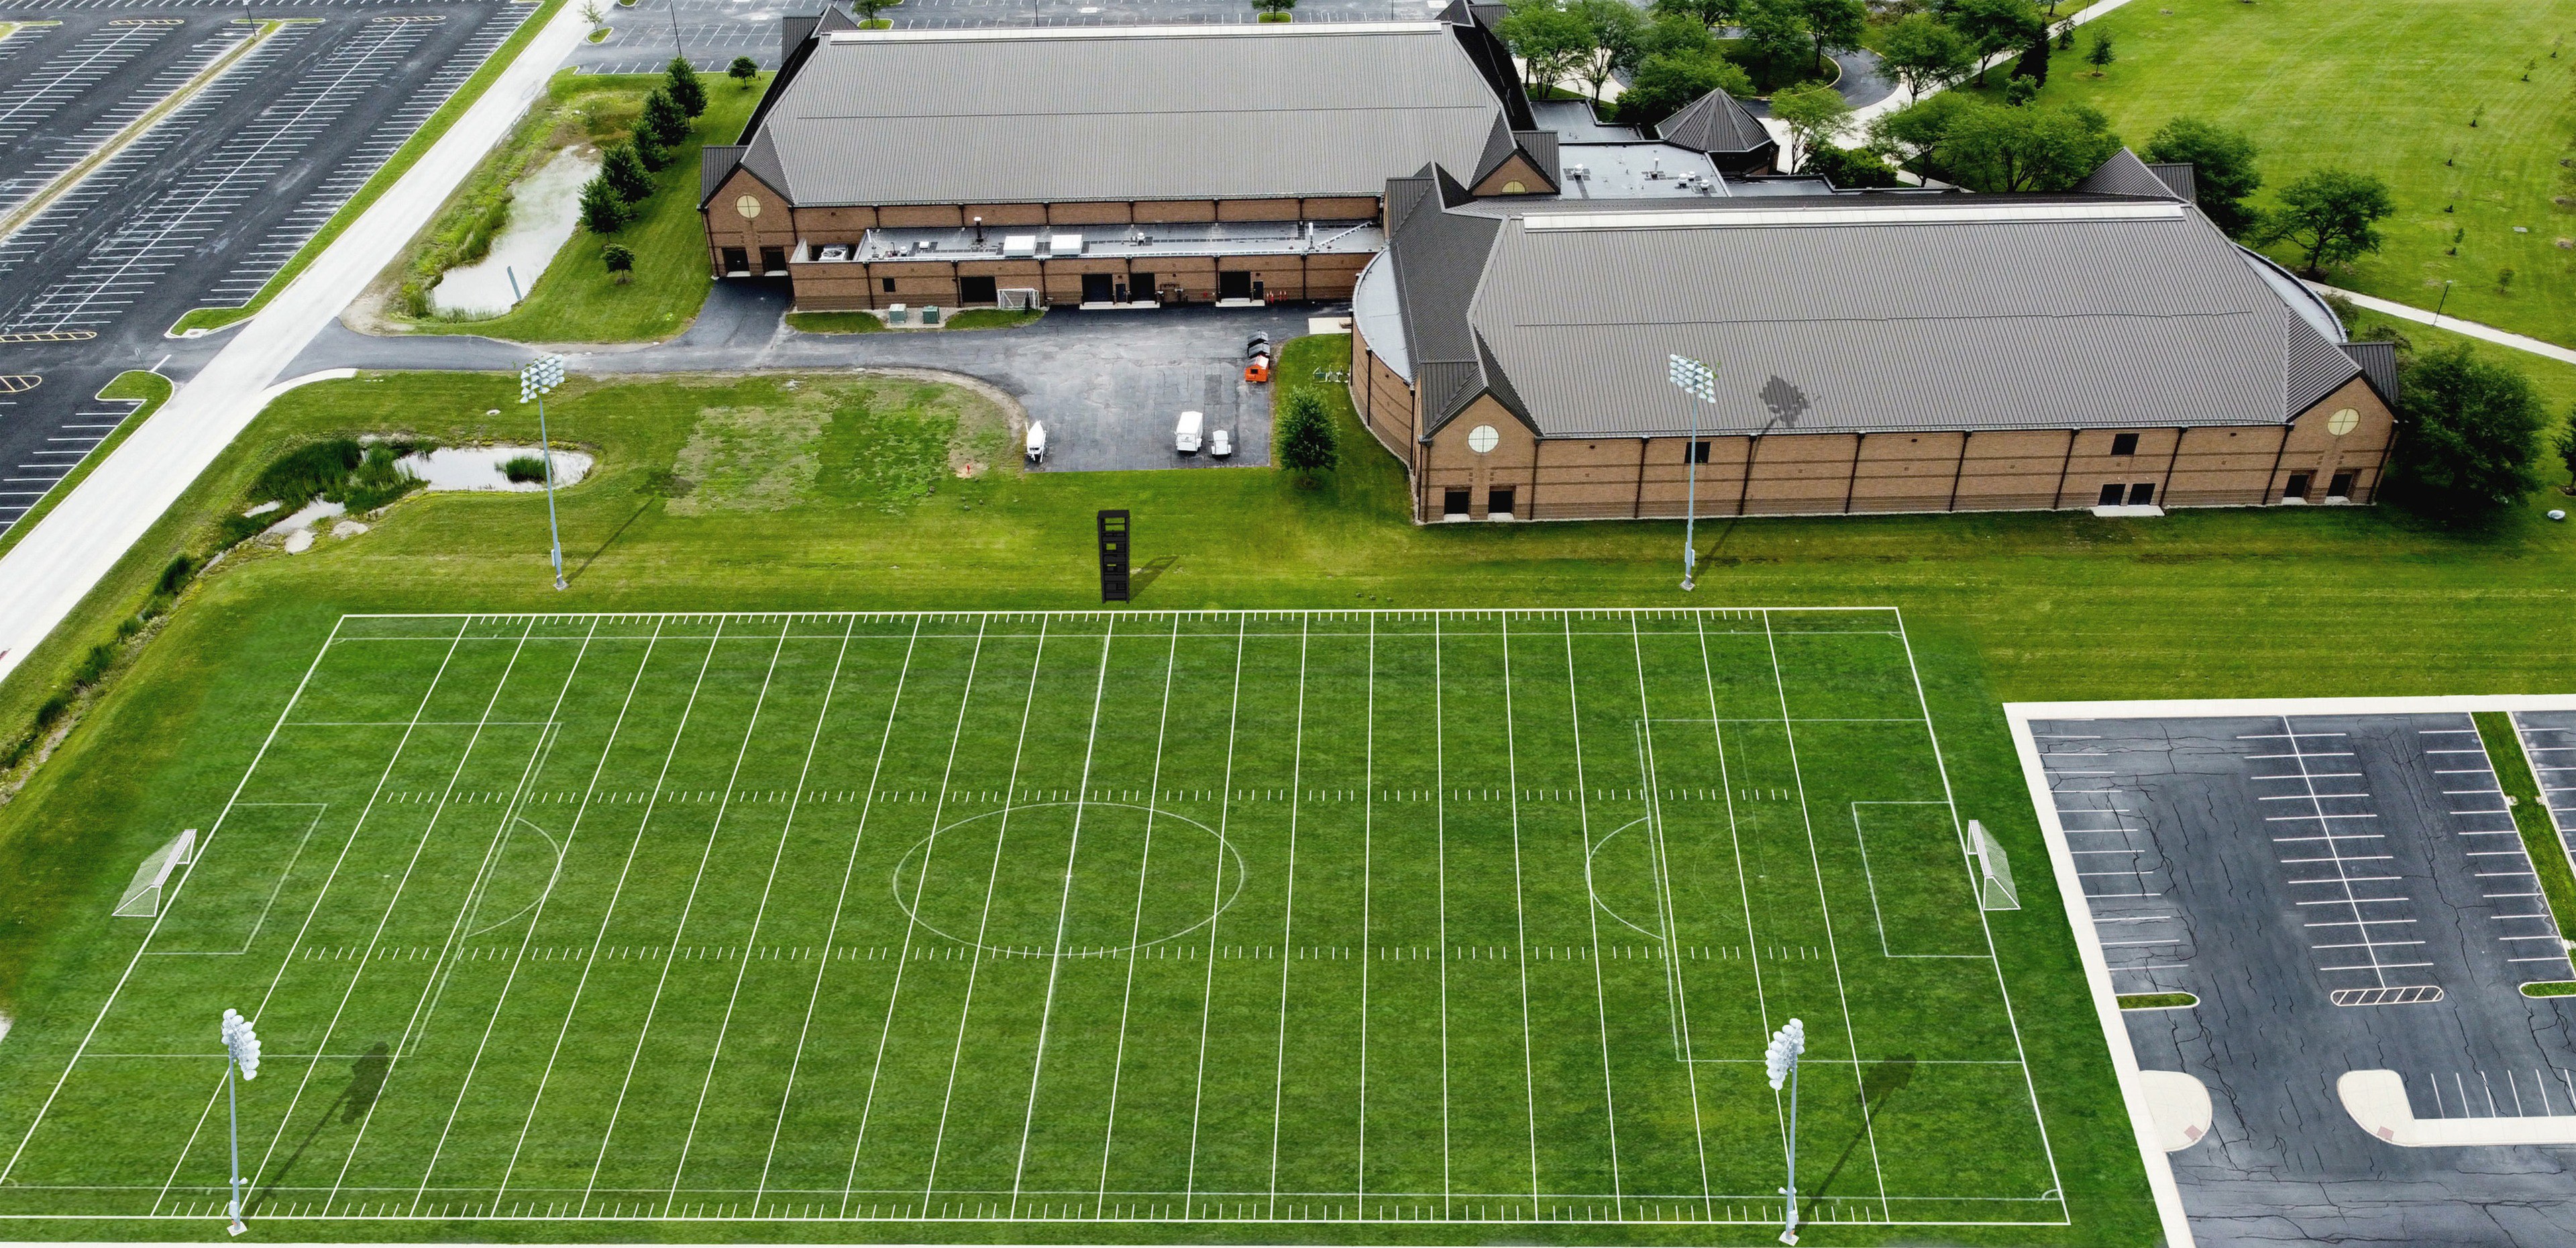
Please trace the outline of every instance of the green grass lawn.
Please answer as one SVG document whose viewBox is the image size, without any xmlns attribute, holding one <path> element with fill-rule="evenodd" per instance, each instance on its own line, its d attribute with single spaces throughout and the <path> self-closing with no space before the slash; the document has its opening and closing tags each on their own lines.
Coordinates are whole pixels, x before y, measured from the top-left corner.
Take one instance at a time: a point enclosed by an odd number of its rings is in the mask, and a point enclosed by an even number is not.
<svg viewBox="0 0 2576 1248">
<path fill-rule="evenodd" d="M 699 151 L 707 142 L 729 143 L 743 127 L 767 80 L 763 75 L 748 90 L 727 79 L 708 75 L 709 105 L 688 141 L 674 149 L 674 161 L 657 175 L 657 191 L 640 205 L 640 218 L 612 237 L 636 253 L 630 282 L 620 285 L 599 260 L 606 239 L 578 227 L 519 306 L 503 316 L 479 320 L 421 322 L 415 332 L 480 334 L 526 342 L 567 343 L 660 340 L 683 331 L 703 304 L 710 282 L 697 203 Z M 585 94 L 632 98 L 635 108 L 660 75 L 568 75 L 554 81 L 556 98 L 575 106 Z"/>
<path fill-rule="evenodd" d="M 171 333 L 224 327 L 255 314 L 298 276 L 332 242 L 425 154 L 481 96 L 568 0 L 545 0 L 527 15 L 518 30 L 456 91 L 349 201 L 245 304 L 236 308 L 200 308 L 187 313 L 171 326 Z"/>
<path fill-rule="evenodd" d="M 2260 168 L 2270 189 L 2320 167 L 2341 166 L 2375 174 L 2390 183 L 2398 212 L 2382 224 L 2386 250 L 2329 276 L 2333 283 L 2421 307 L 2435 307 L 2445 280 L 2455 282 L 2443 311 L 2559 343 L 2576 345 L 2576 224 L 2568 205 L 2576 186 L 2564 162 L 2576 126 L 2576 48 L 2551 56 L 2576 14 L 2568 5 L 2485 0 L 2365 8 L 2322 0 L 2161 0 L 2127 6 L 2090 28 L 2112 33 L 2118 58 L 2097 81 L 2082 60 L 2090 35 L 2055 57 L 2043 100 L 2083 100 L 2103 110 L 2133 147 L 2174 115 L 2195 115 L 2247 131 L 2263 149 Z M 2294 266 L 2300 255 L 2286 243 L 2267 250 Z"/>
<path fill-rule="evenodd" d="M 513 1200 L 580 1201 L 593 1164 L 630 1209 L 676 1181 L 709 1204 L 755 1198 L 704 1194 L 700 1184 L 738 1185 L 787 1106 L 787 1168 L 766 1200 L 822 1204 L 817 1152 L 857 1150 L 846 1092 L 802 1101 L 775 1081 L 780 1056 L 806 1053 L 808 1085 L 845 1090 L 874 1069 L 893 967 L 922 969 L 922 1015 L 899 1013 L 872 1188 L 910 1184 L 930 1156 L 919 1129 L 948 1087 L 943 1061 L 968 1052 L 953 1143 L 939 1146 L 962 1168 L 947 1183 L 1010 1192 L 1025 1123 L 1038 1204 L 1100 1202 L 1100 1060 L 1117 1026 L 1094 981 L 1138 967 L 1140 991 L 1126 1017 L 1147 1035 L 1201 1015 L 1186 973 L 1215 971 L 1211 1080 L 1199 1153 L 1225 1190 L 1267 1199 L 1274 1102 L 1284 1190 L 1356 1205 L 1352 961 L 1224 956 L 1226 948 L 1582 947 L 1493 927 L 1511 893 L 1512 797 L 1520 797 L 1519 914 L 1560 930 L 1570 843 L 1597 875 L 1609 913 L 1656 928 L 1654 855 L 1615 834 L 1639 815 L 1561 794 L 1639 784 L 1645 765 L 1687 769 L 1704 793 L 1744 782 L 1754 934 L 1810 936 L 1855 977 L 1895 939 L 1946 940 L 1972 930 L 1926 885 L 1874 919 L 1849 870 L 1865 838 L 1878 871 L 1880 827 L 1848 803 L 1881 792 L 1938 788 L 1928 751 L 1842 737 L 1806 737 L 1790 766 L 1780 710 L 1885 698 L 1901 684 L 1897 655 L 1918 672 L 1957 812 L 1980 820 L 2026 865 L 2044 860 L 2025 784 L 1995 704 L 2007 699 L 2524 692 L 2562 688 L 2576 537 L 2539 517 L 2543 499 L 2472 532 L 2428 525 L 2391 509 L 2215 510 L 2129 522 L 2083 514 L 1793 518 L 1705 526 L 1698 594 L 1676 589 L 1680 525 L 1404 523 L 1404 474 L 1351 419 L 1345 392 L 1314 378 L 1347 358 L 1347 338 L 1288 344 L 1279 387 L 1317 386 L 1335 413 L 1346 462 L 1309 490 L 1282 473 L 1017 473 L 988 409 L 917 384 L 825 377 L 577 379 L 549 404 L 555 437 L 601 456 L 598 471 L 559 498 L 571 589 L 550 588 L 544 500 L 530 495 L 413 495 L 354 539 L 327 539 L 312 554 L 245 553 L 200 579 L 115 672 L 60 749 L 0 811 L 0 1003 L 15 1029 L 0 1043 L 0 1136 L 14 1149 L 149 926 L 109 917 L 134 865 L 181 828 L 212 827 L 245 775 L 260 797 L 327 807 L 326 822 L 279 805 L 236 808 L 260 855 L 208 858 L 197 942 L 252 934 L 244 897 L 274 915 L 255 935 L 255 973 L 215 959 L 146 959 L 148 1009 L 119 1009 L 103 1034 L 156 1053 L 225 1004 L 254 1008 L 275 974 L 271 1072 L 247 1090 L 256 1155 L 287 1188 L 270 1194 L 281 1210 L 325 1194 L 351 1157 L 371 1217 L 395 1200 L 452 1213 L 495 1190 L 507 1149 L 495 1143 L 535 1099 L 528 1047 L 569 1034 L 533 1170 L 511 1179 Z M 1277 795 L 1197 802 L 1247 862 L 1242 918 L 1216 958 L 1088 960 L 1059 981 L 1055 1016 L 1096 1042 L 1060 1051 L 1029 1115 L 1033 1022 L 1053 958 L 1000 957 L 985 965 L 984 1023 L 939 1043 L 938 993 L 961 994 L 975 959 L 631 957 L 633 949 L 883 949 L 856 927 L 830 932 L 848 872 L 846 921 L 901 926 L 902 857 L 938 817 L 916 802 L 784 795 L 1082 790 L 1458 792 L 1427 812 L 1418 799 L 1380 800 L 1353 884 L 1349 797 L 1298 797 L 1298 886 L 1292 919 Z M 1683 1014 L 1618 1011 L 1623 1029 L 1581 1033 L 1592 991 L 1570 967 L 1640 975 L 1649 986 L 1667 964 L 1618 959 L 1359 961 L 1394 975 L 1450 975 L 1452 1047 L 1372 1095 L 1420 1098 L 1425 1079 L 1451 1074 L 1451 1191 L 1522 1200 L 1534 1111 L 1543 1199 L 1589 1184 L 1610 1139 L 1581 1090 L 1596 1086 L 1605 1045 L 1615 1096 L 1636 1042 L 1670 1048 L 1677 1017 L 1694 1021 L 1693 1044 L 1744 1058 L 1760 1049 L 1738 989 L 1694 988 L 1759 966 L 1806 990 L 1818 959 L 1668 964 L 1682 969 Z M 2147 1242 L 2154 1233 L 2134 1150 L 2061 912 L 2042 895 L 1989 919 L 2072 1226 L 1942 1228 L 1945 1241 L 2095 1245 Z M 0 689 L 0 722 L 14 724 L 280 452 L 323 435 L 406 431 L 447 443 L 526 439 L 535 432 L 508 376 L 364 376 L 283 397 L 106 580 L 80 617 Z M 905 658 L 883 620 L 616 621 L 577 669 L 564 640 L 520 649 L 534 617 L 487 620 L 398 750 L 431 685 L 433 642 L 349 641 L 323 648 L 347 613 L 541 612 L 546 636 L 588 635 L 589 613 L 1063 610 L 1097 603 L 1091 512 L 1121 506 L 1135 514 L 1136 600 L 1104 643 L 1104 617 L 1022 617 L 997 626 L 989 671 L 955 619 L 925 629 L 929 648 Z M 1998 1013 L 1974 997 L 1873 982 L 1852 1027 L 1866 1082 L 1812 1113 L 1847 1115 L 1865 1091 L 1889 1134 L 1961 1095 L 1931 1060 L 1950 1045 L 1990 1042 Z M 1939 1158 L 1881 1137 L 1876 1160 L 1846 1115 L 1839 1133 L 1804 1137 L 1801 1190 L 1953 1196 L 2026 1185 L 2026 1151 L 2010 1118 L 1952 1131 Z M 144 1083 L 72 1081 L 58 1107 L 66 1123 L 97 1123 L 107 1170 L 189 1161 L 182 1186 L 211 1182 L 211 1134 L 185 1139 L 213 1090 L 209 1068 L 117 1075 Z M 1728 635 L 1704 673 L 1673 657 L 1678 618 L 1640 618 L 1620 670 L 1618 623 L 1588 607 L 1897 607 L 1904 637 L 1793 642 L 1776 674 L 1746 635 Z M 1455 1242 L 1455 1226 L 1192 1224 L 1174 1228 L 691 1223 L 696 1236 L 835 1239 L 1063 1236 L 1266 1241 L 1283 1238 Z M 1506 651 L 1497 618 L 1453 642 L 1421 638 L 1421 615 L 1372 656 L 1358 616 L 1251 616 L 1238 696 L 1225 627 L 1236 615 L 1179 624 L 1161 610 L 1578 609 L 1516 618 Z M 1138 1042 L 1134 1153 L 1113 1145 L 1111 1183 L 1119 1192 L 1165 1191 L 1174 1069 L 1155 1045 Z M 1666 1175 L 1691 1109 L 1714 1103 L 1664 1091 L 1621 1102 L 1618 1128 L 1642 1177 Z M 1053 946 L 1045 884 L 1062 870 L 1009 858 L 1002 948 Z M 1770 700 L 1721 748 L 1706 736 L 1652 754 L 1632 724 Z M 1427 1187 L 1426 1104 L 1371 1144 L 1396 1189 Z M 1704 1226 L 1514 1226 L 1513 1234 L 1568 1242 L 1707 1242 Z M 1711 1187 L 1745 1204 L 1775 1183 L 1758 1144 L 1713 1153 Z M 1705 850 L 1720 799 L 1674 794 L 1663 813 L 1666 855 Z M 1685 862 L 1697 922 L 1722 925 L 1735 866 Z M 481 1238 L 633 1236 L 633 1226 L 473 1222 Z M 606 1118 L 634 1058 L 640 1008 L 664 1009 L 630 1092 L 633 1116 L 609 1133 Z M 425 1239 L 464 1223 L 315 1224 L 313 1233 Z M 23 1234 L 131 1237 L 136 1221 L 13 1223 Z M 504 794 L 498 801 L 382 798 L 365 819 L 383 833 L 349 837 L 380 775 L 384 794 Z M 1527 1070 L 1517 1069 L 1518 970 L 1528 969 L 1533 1017 Z M 1924 1237 L 1904 1228 L 1824 1227 L 1819 1236 L 1885 1243 Z M 955 880 L 930 876 L 936 926 L 956 934 Z M 382 948 L 433 951 L 375 958 L 284 951 L 361 949 L 390 913 Z M 1367 1016 L 1427 1035 L 1421 997 Z M 552 1018 L 499 1012 L 499 981 L 522 967 L 512 1000 L 545 1005 Z M 630 951 L 532 960 L 469 952 L 517 947 Z M 1447 940 L 1387 937 L 1444 905 Z M 568 869 L 543 915 L 531 903 L 569 835 Z M 418 892 L 390 910 L 392 881 L 423 845 Z M 506 1059 L 461 1083 L 487 1024 Z M 39 1131 L 50 1183 L 84 1162 Z M 641 846 L 630 900 L 606 909 L 629 845 Z M 660 802 L 534 800 L 559 793 L 682 794 Z M 929 775 L 951 740 L 978 783 Z M 1100 836 L 1142 855 L 1142 823 L 1103 823 Z M 995 468 L 966 479 L 942 466 L 983 446 Z M 355 983 L 347 1029 L 303 1063 Z M 1887 832 L 1902 873 L 1926 828 Z M 800 1038 L 803 1002 L 821 1000 L 824 1042 Z M 1091 751 L 1088 696 L 1101 692 L 1103 750 Z M 415 1027 L 411 1007 L 434 978 L 447 986 Z M 1038 746 L 1014 765 L 1021 706 Z M 1165 721 L 1158 663 L 1172 662 L 1173 719 Z M 1095 773 L 1085 781 L 1066 734 L 1079 730 Z M 372 1046 L 406 1055 L 377 1083 Z M 1841 1027 L 1802 998 L 1812 1035 Z M 459 1191 L 422 1195 L 422 1179 L 455 1175 Z M 322 893 L 343 845 L 345 893 Z M 2571 393 L 2562 369 L 2540 374 L 2559 402 Z M 1239 727 L 1230 747 L 1212 718 L 1222 707 Z M 1907 1011 L 1942 1010 L 1938 1022 L 1906 1027 Z M 1278 980 L 1288 970 L 1285 1060 Z M 1718 1131 L 1741 1131 L 1741 1111 L 1718 1114 Z M 711 874 L 686 898 L 702 861 Z"/>
</svg>

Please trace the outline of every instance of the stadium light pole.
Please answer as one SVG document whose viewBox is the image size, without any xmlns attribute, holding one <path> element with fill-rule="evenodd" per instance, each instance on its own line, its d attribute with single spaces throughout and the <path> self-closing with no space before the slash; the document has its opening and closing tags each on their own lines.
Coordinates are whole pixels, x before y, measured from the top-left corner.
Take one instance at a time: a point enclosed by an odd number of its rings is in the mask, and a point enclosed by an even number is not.
<svg viewBox="0 0 2576 1248">
<path fill-rule="evenodd" d="M 1784 1229 L 1779 1239 L 1782 1244 L 1795 1246 L 1798 1242 L 1795 1173 L 1796 1108 L 1796 1080 L 1799 1061 L 1805 1049 L 1803 1021 L 1793 1018 L 1774 1034 L 1766 1052 L 1766 1064 L 1771 1088 L 1778 1093 L 1786 1083 L 1789 1098 L 1786 1135 L 1787 1184 L 1780 1189 L 1785 1199 Z"/>
<path fill-rule="evenodd" d="M 1687 487 L 1684 566 L 1681 588 L 1687 592 L 1695 589 L 1695 496 L 1700 404 L 1714 404 L 1714 368 L 1690 357 L 1674 354 L 1669 356 L 1669 380 L 1687 396 L 1690 409 L 1690 435 L 1685 448 L 1688 483 Z"/>
<path fill-rule="evenodd" d="M 255 1080 L 260 1060 L 260 1041 L 249 1022 L 228 1007 L 222 1013 L 220 1034 L 226 1050 L 226 1084 L 231 1150 L 231 1197 L 228 1207 L 230 1219 L 227 1231 L 236 1237 L 248 1230 L 242 1219 L 243 1206 L 242 1191 L 244 1182 L 239 1163 L 237 1081 Z"/>
<path fill-rule="evenodd" d="M 554 587 L 559 590 L 566 589 L 555 500 L 555 487 L 550 445 L 542 399 L 544 395 L 563 383 L 564 357 L 550 353 L 540 355 L 520 371 L 522 405 L 536 402 L 540 422 L 541 460 L 545 467 L 552 563 L 555 574 Z"/>
</svg>

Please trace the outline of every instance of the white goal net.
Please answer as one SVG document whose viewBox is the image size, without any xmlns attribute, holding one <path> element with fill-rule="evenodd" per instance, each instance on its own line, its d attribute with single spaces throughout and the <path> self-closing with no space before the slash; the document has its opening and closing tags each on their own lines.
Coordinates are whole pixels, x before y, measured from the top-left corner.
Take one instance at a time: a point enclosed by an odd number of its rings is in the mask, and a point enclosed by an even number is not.
<svg viewBox="0 0 2576 1248">
<path fill-rule="evenodd" d="M 144 860 L 113 912 L 117 917 L 156 917 L 159 913 L 164 893 L 173 871 L 193 861 L 197 838 L 197 829 L 185 830 Z"/>
<path fill-rule="evenodd" d="M 1970 820 L 1968 829 L 1978 876 L 1977 889 L 1980 907 L 1985 910 L 2019 910 L 2017 894 L 2006 855 L 2002 848 L 1978 821 Z"/>
</svg>

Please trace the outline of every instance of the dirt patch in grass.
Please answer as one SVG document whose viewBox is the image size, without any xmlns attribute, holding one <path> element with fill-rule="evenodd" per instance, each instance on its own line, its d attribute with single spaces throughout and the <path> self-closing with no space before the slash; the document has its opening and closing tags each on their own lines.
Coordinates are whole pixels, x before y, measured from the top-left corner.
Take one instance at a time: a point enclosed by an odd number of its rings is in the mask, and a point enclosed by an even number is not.
<svg viewBox="0 0 2576 1248">
<path fill-rule="evenodd" d="M 823 405 L 806 400 L 783 405 L 706 408 L 672 466 L 673 477 L 693 483 L 691 492 L 668 501 L 667 511 L 675 515 L 699 515 L 721 511 L 777 512 L 810 496 L 820 465 L 815 446 L 832 416 Z"/>
</svg>

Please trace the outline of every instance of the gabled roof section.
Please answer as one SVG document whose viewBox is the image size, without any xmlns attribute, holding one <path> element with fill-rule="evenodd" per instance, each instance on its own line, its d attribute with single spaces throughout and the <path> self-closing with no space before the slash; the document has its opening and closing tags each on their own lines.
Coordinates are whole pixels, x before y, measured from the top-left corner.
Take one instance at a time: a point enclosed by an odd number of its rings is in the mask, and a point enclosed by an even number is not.
<svg viewBox="0 0 2576 1248">
<path fill-rule="evenodd" d="M 2354 341 L 2340 344 L 2340 349 L 2360 366 L 2363 374 L 2380 398 L 2393 409 L 2398 399 L 2398 370 L 2394 343 L 2389 341 Z"/>
<path fill-rule="evenodd" d="M 1686 106 L 1655 127 L 1658 139 L 1705 153 L 1750 153 L 1767 145 L 1776 146 L 1776 141 L 1744 105 L 1722 90 L 1715 90 Z"/>
<path fill-rule="evenodd" d="M 1434 160 L 1454 170 L 1474 167 L 1499 117 L 1509 123 L 1511 111 L 1471 46 L 1492 37 L 1480 27 L 1419 21 L 1305 25 L 850 30 L 818 37 L 785 90 L 765 103 L 747 163 L 782 182 L 803 206 L 1374 196 L 1387 180 Z"/>
<path fill-rule="evenodd" d="M 2341 351 L 2305 319 L 2293 313 L 2285 313 L 2285 418 L 2295 418 L 2363 370 L 2353 358 Z"/>
<path fill-rule="evenodd" d="M 1554 193 L 1560 189 L 1561 175 L 1558 163 L 1558 136 L 1551 130 L 1511 130 L 1503 116 L 1498 113 L 1473 173 L 1464 183 L 1471 187 L 1481 186 L 1516 155 L 1540 178 L 1540 185 L 1534 192 Z"/>
<path fill-rule="evenodd" d="M 2189 162 L 2147 163 L 2148 170 L 2168 186 L 2174 195 L 2188 202 L 2197 203 L 2195 167 Z"/>
<path fill-rule="evenodd" d="M 2131 151 L 2124 146 L 2072 189 L 2081 194 L 2114 195 L 2187 200 Z"/>
<path fill-rule="evenodd" d="M 740 166 L 792 203 L 798 202 L 796 190 L 771 132 L 765 129 L 751 139 L 740 162 Z"/>
<path fill-rule="evenodd" d="M 738 164 L 747 147 L 741 146 L 724 146 L 708 145 L 701 149 L 701 192 L 697 203 L 703 208 Z"/>
</svg>

